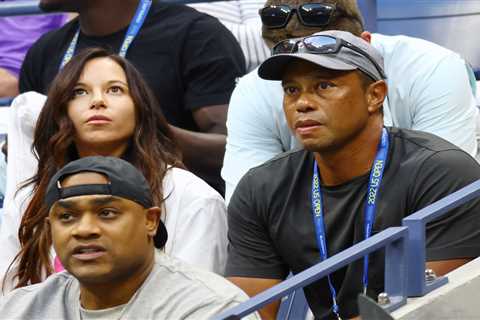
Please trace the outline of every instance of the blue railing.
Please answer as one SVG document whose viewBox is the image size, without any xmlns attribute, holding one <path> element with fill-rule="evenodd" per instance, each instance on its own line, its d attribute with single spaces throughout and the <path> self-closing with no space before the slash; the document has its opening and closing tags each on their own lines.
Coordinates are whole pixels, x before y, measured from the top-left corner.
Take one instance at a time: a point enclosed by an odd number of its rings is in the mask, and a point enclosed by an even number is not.
<svg viewBox="0 0 480 320">
<path fill-rule="evenodd" d="M 10 2 L 2 2 L 0 5 L 0 17 L 5 16 L 30 15 L 39 14 L 43 13 L 38 6 L 38 1 L 14 1 Z"/>
<path fill-rule="evenodd" d="M 480 194 L 480 180 L 479 180 L 457 191 L 403 219 L 403 225 L 408 227 L 409 232 L 408 251 L 408 296 L 422 296 L 432 290 L 446 283 L 447 279 L 442 277 L 430 282 L 425 282 L 425 227 L 427 223 L 439 218 L 446 214 L 449 211 L 479 196 Z"/>
<path fill-rule="evenodd" d="M 480 195 L 480 179 L 403 219 L 403 227 L 391 227 L 309 268 L 257 295 L 243 303 L 215 317 L 216 320 L 227 319 L 239 319 L 261 308 L 266 305 L 314 282 L 374 251 L 385 248 L 385 291 L 390 299 L 390 303 L 382 306 L 390 312 L 406 303 L 406 297 L 421 296 L 438 287 L 448 282 L 448 277 L 440 277 L 432 281 L 425 281 L 425 227 L 428 222 L 440 218 L 450 210 L 455 208 Z"/>
<path fill-rule="evenodd" d="M 267 304 L 285 296 L 297 289 L 302 288 L 355 261 L 377 250 L 385 248 L 385 292 L 389 295 L 391 302 L 388 306 L 388 310 L 392 310 L 406 303 L 406 273 L 407 258 L 406 251 L 407 227 L 391 227 L 317 264 L 263 292 L 243 303 L 215 317 L 216 320 L 225 319 L 239 319 L 261 308 Z"/>
</svg>

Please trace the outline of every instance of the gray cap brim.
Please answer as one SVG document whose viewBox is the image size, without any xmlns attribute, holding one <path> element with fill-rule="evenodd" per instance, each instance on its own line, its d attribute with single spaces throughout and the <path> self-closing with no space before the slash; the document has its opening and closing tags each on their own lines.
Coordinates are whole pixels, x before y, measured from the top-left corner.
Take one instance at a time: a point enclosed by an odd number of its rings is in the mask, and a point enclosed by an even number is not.
<svg viewBox="0 0 480 320">
<path fill-rule="evenodd" d="M 345 71 L 349 71 L 358 69 L 358 67 L 354 65 L 342 61 L 336 56 L 330 57 L 326 54 L 293 53 L 291 54 L 279 54 L 269 58 L 262 63 L 258 70 L 258 75 L 265 80 L 282 80 L 287 66 L 292 62 L 296 60 L 299 61 L 308 61 L 327 69 Z"/>
</svg>

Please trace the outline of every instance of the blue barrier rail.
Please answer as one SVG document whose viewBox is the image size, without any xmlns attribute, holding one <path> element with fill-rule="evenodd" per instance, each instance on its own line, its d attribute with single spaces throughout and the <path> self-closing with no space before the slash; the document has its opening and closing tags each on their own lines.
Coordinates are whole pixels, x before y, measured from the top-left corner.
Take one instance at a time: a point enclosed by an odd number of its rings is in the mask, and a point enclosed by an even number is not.
<svg viewBox="0 0 480 320">
<path fill-rule="evenodd" d="M 13 100 L 12 96 L 7 98 L 0 98 L 0 107 L 5 107 L 10 106 L 10 105 Z"/>
<path fill-rule="evenodd" d="M 43 14 L 43 13 L 38 6 L 38 1 L 16 1 L 12 2 L 2 2 L 0 5 L 0 17 L 5 16 L 30 15 Z"/>
<path fill-rule="evenodd" d="M 478 180 L 416 212 L 403 219 L 403 225 L 408 227 L 409 231 L 408 252 L 409 256 L 408 261 L 408 296 L 422 296 L 448 281 L 445 277 L 441 277 L 433 281 L 427 283 L 425 279 L 425 227 L 427 223 L 439 218 L 449 211 L 479 196 L 480 194 L 480 180 Z"/>
<path fill-rule="evenodd" d="M 389 295 L 391 303 L 384 307 L 390 312 L 406 303 L 406 279 L 407 261 L 406 244 L 408 229 L 407 227 L 391 227 L 317 264 L 274 286 L 239 305 L 213 318 L 214 320 L 230 319 L 239 319 L 261 308 L 271 302 L 281 298 L 296 290 L 310 284 L 351 263 L 374 251 L 385 248 L 385 292 Z"/>
</svg>

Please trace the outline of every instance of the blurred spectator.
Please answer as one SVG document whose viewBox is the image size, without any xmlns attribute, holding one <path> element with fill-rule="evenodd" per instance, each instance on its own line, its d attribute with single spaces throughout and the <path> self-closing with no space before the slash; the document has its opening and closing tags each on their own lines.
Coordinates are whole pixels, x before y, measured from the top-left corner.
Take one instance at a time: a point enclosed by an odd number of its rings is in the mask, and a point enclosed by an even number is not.
<svg viewBox="0 0 480 320">
<path fill-rule="evenodd" d="M 318 1 L 268 0 L 263 13 L 263 37 L 269 46 L 286 39 L 309 35 L 322 30 L 336 29 L 348 31 L 371 43 L 383 56 L 389 89 L 387 98 L 384 103 L 384 121 L 386 125 L 429 132 L 437 135 L 455 144 L 474 157 L 477 152 L 476 130 L 479 114 L 470 85 L 466 63 L 458 54 L 435 44 L 420 39 L 402 36 L 387 36 L 379 34 L 371 34 L 363 29 L 362 17 L 355 1 L 348 0 L 336 1 Z M 279 81 L 271 81 L 260 79 L 255 70 L 240 79 L 231 97 L 227 122 L 228 136 L 222 176 L 226 183 L 226 197 L 227 203 L 240 178 L 251 168 L 260 164 L 283 152 L 301 146 L 288 129 L 282 108 L 282 89 Z M 287 14 L 289 6 L 297 11 Z M 297 7 L 303 4 L 308 5 L 301 10 Z M 299 13 L 305 15 L 302 19 L 297 18 Z M 309 26 L 304 25 L 302 21 L 309 21 Z"/>
<path fill-rule="evenodd" d="M 247 65 L 247 70 L 250 71 L 254 69 L 270 55 L 269 50 L 262 38 L 261 33 L 261 21 L 257 11 L 264 6 L 264 0 L 233 0 L 231 1 L 222 1 L 206 3 L 199 3 L 187 4 L 191 7 L 215 17 L 230 30 L 239 42 L 245 56 Z"/>
<path fill-rule="evenodd" d="M 56 29 L 63 25 L 66 20 L 66 15 L 42 15 L 22 16 L 0 17 L 0 97 L 15 97 L 18 93 L 18 76 L 22 62 L 27 51 L 36 40 L 43 34 L 51 30 Z M 4 2 L 11 2 L 19 0 L 0 0 L 0 4 Z"/>
<path fill-rule="evenodd" d="M 40 7 L 47 11 L 62 11 L 77 12 L 80 16 L 58 30 L 44 36 L 34 44 L 26 56 L 20 76 L 20 92 L 34 91 L 46 94 L 48 87 L 64 61 L 80 49 L 95 46 L 107 48 L 127 57 L 140 71 L 153 90 L 169 123 L 181 150 L 187 167 L 223 193 L 225 187 L 220 175 L 225 148 L 227 104 L 235 84 L 235 79 L 245 73 L 245 61 L 240 47 L 231 33 L 215 19 L 186 6 L 164 3 L 158 0 L 98 0 L 94 1 L 50 0 L 40 0 Z"/>
<path fill-rule="evenodd" d="M 18 281 L 9 277 L 4 289 L 8 291 L 14 283 L 22 286 L 40 281 L 54 271 L 53 259 L 55 255 L 41 239 L 46 236 L 44 220 L 48 213 L 42 205 L 47 181 L 63 165 L 76 159 L 91 155 L 119 156 L 135 165 L 146 176 L 154 195 L 155 204 L 162 208 L 162 218 L 170 235 L 165 250 L 168 254 L 202 268 L 223 274 L 226 256 L 226 208 L 222 197 L 210 186 L 190 172 L 183 170 L 172 135 L 151 91 L 136 69 L 125 60 L 102 49 L 89 48 L 78 54 L 55 78 L 47 100 L 41 94 L 30 92 L 17 96 L 12 105 L 12 129 L 9 133 L 9 157 L 16 161 L 9 161 L 4 215 L 0 231 L 0 278 L 4 277 L 5 272 L 15 256 L 19 254 L 8 275 L 18 274 Z M 38 159 L 34 158 L 31 152 L 32 144 Z"/>
</svg>

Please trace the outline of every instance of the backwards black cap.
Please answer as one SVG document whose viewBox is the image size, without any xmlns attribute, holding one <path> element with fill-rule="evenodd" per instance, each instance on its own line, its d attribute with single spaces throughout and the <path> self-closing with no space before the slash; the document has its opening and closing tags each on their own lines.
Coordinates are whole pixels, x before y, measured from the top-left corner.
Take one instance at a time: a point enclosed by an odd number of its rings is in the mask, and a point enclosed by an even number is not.
<svg viewBox="0 0 480 320">
<path fill-rule="evenodd" d="M 79 159 L 69 163 L 57 172 L 51 179 L 48 185 L 44 200 L 48 211 L 57 200 L 71 197 L 85 195 L 111 195 L 131 200 L 141 205 L 145 208 L 149 208 L 154 206 L 152 195 L 149 185 L 142 173 L 128 162 L 116 157 L 112 157 L 93 156 Z M 109 181 L 107 184 L 88 184 L 62 188 L 60 182 L 64 178 L 69 175 L 75 174 L 82 172 L 95 172 L 105 175 Z M 154 243 L 157 248 L 161 248 L 166 244 L 168 234 L 165 226 L 161 220 L 154 238 Z"/>
</svg>

